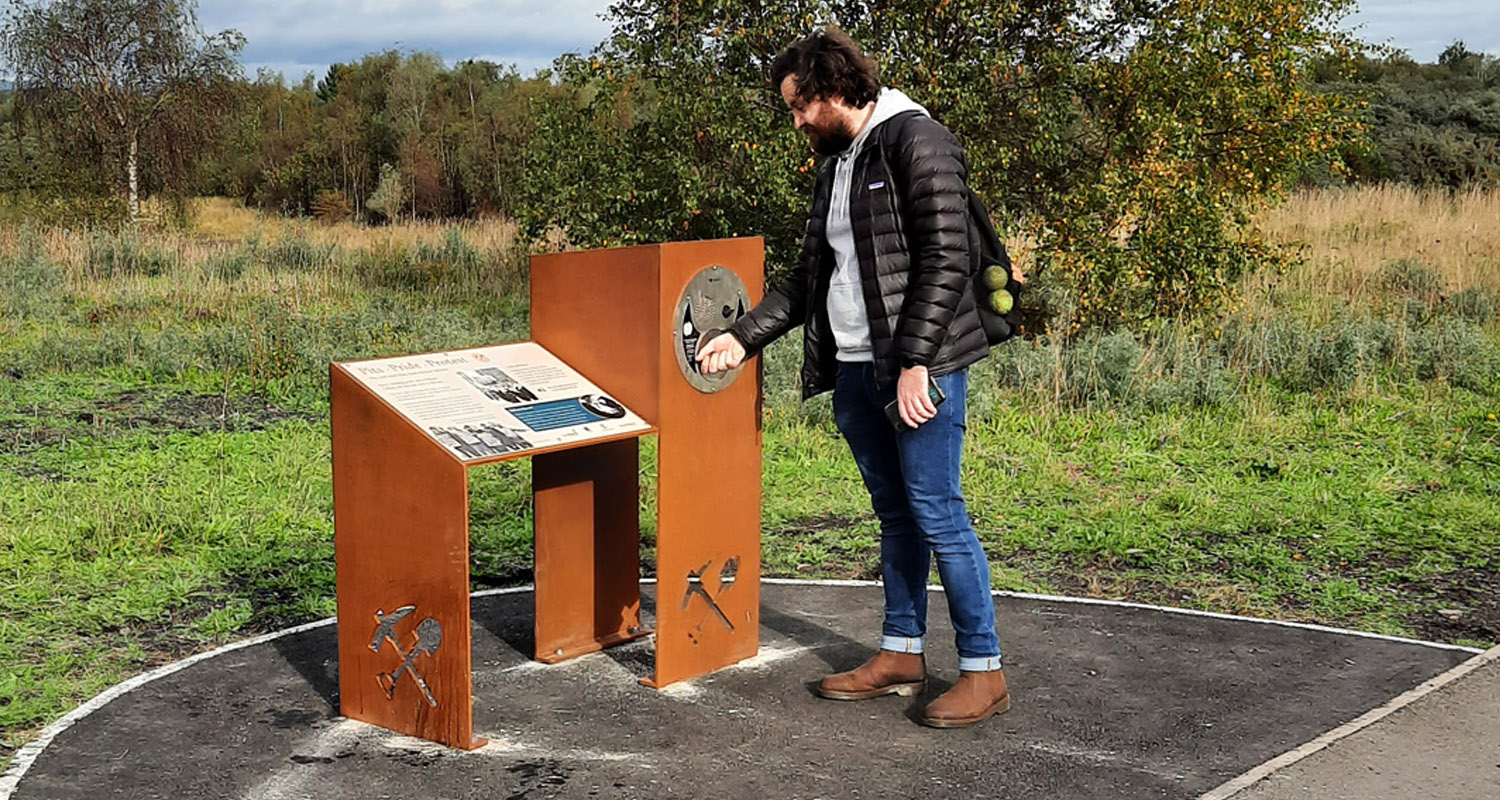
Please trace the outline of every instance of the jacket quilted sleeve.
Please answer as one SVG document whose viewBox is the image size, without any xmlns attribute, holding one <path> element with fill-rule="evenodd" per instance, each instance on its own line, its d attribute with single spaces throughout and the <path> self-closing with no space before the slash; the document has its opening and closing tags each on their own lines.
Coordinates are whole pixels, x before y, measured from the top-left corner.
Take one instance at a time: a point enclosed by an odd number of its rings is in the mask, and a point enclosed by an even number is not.
<svg viewBox="0 0 1500 800">
<path fill-rule="evenodd" d="M 923 116 L 908 121 L 893 155 L 893 169 L 902 176 L 903 207 L 911 269 L 906 300 L 896 328 L 895 345 L 903 365 L 932 366 L 968 287 L 970 265 L 966 183 L 967 167 L 962 148 L 956 137 L 938 122 Z"/>
<path fill-rule="evenodd" d="M 815 202 L 808 218 L 797 263 L 790 273 L 766 293 L 761 302 L 731 326 L 730 331 L 745 347 L 749 354 L 754 354 L 806 320 L 814 284 L 820 251 L 823 244 L 823 218 L 827 212 L 827 204 Z M 814 192 L 815 199 L 826 195 L 824 182 L 831 179 L 828 169 L 820 169 Z"/>
</svg>

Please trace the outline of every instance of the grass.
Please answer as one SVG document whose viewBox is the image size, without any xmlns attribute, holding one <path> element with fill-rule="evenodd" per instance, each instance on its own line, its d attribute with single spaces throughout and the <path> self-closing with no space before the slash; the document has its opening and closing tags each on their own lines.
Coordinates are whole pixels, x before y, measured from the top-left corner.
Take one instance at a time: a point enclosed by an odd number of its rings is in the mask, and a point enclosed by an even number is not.
<svg viewBox="0 0 1500 800">
<path fill-rule="evenodd" d="M 965 490 L 999 587 L 1145 601 L 1324 623 L 1475 645 L 1500 642 L 1500 339 L 1493 295 L 1500 287 L 1500 234 L 1485 225 L 1500 203 L 1496 195 L 1426 195 L 1379 188 L 1355 193 L 1299 195 L 1261 222 L 1278 236 L 1309 239 L 1305 267 L 1248 282 L 1241 307 L 1209 327 L 1170 326 L 1148 338 L 1124 332 L 1009 344 L 973 370 Z M 505 224 L 403 225 L 374 230 L 279 220 L 210 200 L 193 232 L 0 230 L 0 661 L 0 759 L 70 707 L 121 678 L 197 650 L 334 612 L 326 385 L 327 362 L 526 338 L 524 264 Z M 800 343 L 789 337 L 766 353 L 764 565 L 767 575 L 877 578 L 879 530 L 824 397 L 799 405 L 794 384 Z M 476 588 L 527 582 L 531 567 L 529 468 L 523 460 L 472 472 L 472 573 Z M 652 564 L 654 439 L 643 445 L 645 559 Z"/>
<path fill-rule="evenodd" d="M 997 587 L 1138 600 L 1260 616 L 1318 621 L 1383 632 L 1475 643 L 1495 642 L 1500 609 L 1483 595 L 1497 584 L 1500 508 L 1492 498 L 1500 485 L 1500 404 L 1491 396 L 1410 386 L 1388 395 L 1340 398 L 1265 390 L 1236 403 L 1211 409 L 1140 412 L 1117 408 L 1089 408 L 1056 415 L 1033 395 L 1009 390 L 985 418 L 971 426 L 964 479 L 970 514 L 990 554 Z M 788 448 L 769 451 L 766 480 L 769 502 L 765 559 L 769 572 L 825 577 L 878 579 L 878 531 L 837 438 L 824 426 L 772 419 L 766 437 Z M 1457 606 L 1478 612 L 1477 628 L 1453 625 L 1436 611 Z M 1485 579 L 1451 592 L 1444 579 L 1469 569 Z"/>
<path fill-rule="evenodd" d="M 1296 194 L 1265 217 L 1261 226 L 1277 240 L 1305 242 L 1308 262 L 1316 268 L 1298 270 L 1284 277 L 1265 276 L 1251 282 L 1251 299 L 1262 299 L 1276 289 L 1308 299 L 1311 305 L 1331 311 L 1341 304 L 1325 302 L 1333 297 L 1355 307 L 1376 310 L 1387 297 L 1381 276 L 1392 264 L 1403 261 L 1424 266 L 1439 280 L 1438 289 L 1451 294 L 1476 285 L 1500 291 L 1500 211 L 1500 193 L 1477 190 L 1448 193 L 1394 185 L 1345 190 L 1308 191 Z"/>
</svg>

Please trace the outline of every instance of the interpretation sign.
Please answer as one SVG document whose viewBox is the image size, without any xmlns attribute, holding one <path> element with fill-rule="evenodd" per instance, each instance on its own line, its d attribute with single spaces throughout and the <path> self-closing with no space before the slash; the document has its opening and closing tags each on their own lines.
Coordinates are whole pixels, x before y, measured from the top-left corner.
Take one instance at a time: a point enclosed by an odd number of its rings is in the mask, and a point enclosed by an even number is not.
<svg viewBox="0 0 1500 800">
<path fill-rule="evenodd" d="M 651 426 L 534 341 L 455 351 L 344 363 L 347 372 L 460 459 L 470 460 L 648 430 Z"/>
</svg>

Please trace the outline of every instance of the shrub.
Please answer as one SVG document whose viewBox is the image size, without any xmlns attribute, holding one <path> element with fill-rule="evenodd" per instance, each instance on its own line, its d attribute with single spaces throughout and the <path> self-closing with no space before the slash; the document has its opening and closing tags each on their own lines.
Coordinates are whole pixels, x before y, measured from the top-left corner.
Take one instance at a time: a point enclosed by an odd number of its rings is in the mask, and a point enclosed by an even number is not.
<svg viewBox="0 0 1500 800">
<path fill-rule="evenodd" d="M 117 196 L 94 196 L 82 194 L 62 196 L 21 193 L 0 193 L 0 222 L 9 222 L 19 225 L 28 223 L 44 227 L 58 227 L 79 230 L 102 224 L 117 225 L 129 219 L 129 212 L 125 201 Z"/>
<path fill-rule="evenodd" d="M 341 190 L 321 190 L 315 195 L 310 207 L 311 214 L 320 222 L 331 223 L 346 221 L 353 217 L 353 205 L 348 195 Z"/>
<path fill-rule="evenodd" d="M 442 265 L 450 268 L 453 273 L 472 277 L 478 275 L 481 270 L 483 259 L 478 250 L 471 245 L 464 239 L 461 229 L 455 226 L 445 229 L 441 244 L 435 247 L 420 242 L 413 251 L 413 259 L 431 265 Z"/>
<path fill-rule="evenodd" d="M 1081 404 L 1097 400 L 1112 400 L 1125 401 L 1130 400 L 1144 348 L 1129 331 L 1118 330 L 1106 334 L 1085 336 L 1067 351 L 1064 361 L 1068 394 L 1074 402 Z"/>
<path fill-rule="evenodd" d="M 225 281 L 231 281 L 238 280 L 251 265 L 254 253 L 245 249 L 236 249 L 211 256 L 202 262 L 202 270 L 205 276 L 211 279 Z"/>
<path fill-rule="evenodd" d="M 1316 332 L 1309 343 L 1305 373 L 1306 384 L 1311 388 L 1343 390 L 1352 386 L 1361 374 L 1364 357 L 1363 327 L 1348 320 L 1340 319 L 1323 326 Z"/>
<path fill-rule="evenodd" d="M 1337 150 L 1359 134 L 1356 104 L 1335 92 L 1314 92 L 1308 80 L 1311 62 L 1321 56 L 1341 60 L 1360 46 L 1337 22 L 1349 8 L 1344 0 L 1292 0 L 1270 14 L 1261 2 L 1171 3 L 1022 3 L 1001 14 L 983 0 L 884 4 L 882 14 L 847 13 L 840 3 L 670 3 L 659 0 L 625 0 L 609 8 L 616 33 L 588 57 L 561 58 L 552 74 L 557 93 L 539 104 L 517 206 L 530 234 L 560 226 L 581 246 L 707 238 L 763 232 L 770 265 L 793 263 L 817 163 L 790 124 L 764 68 L 778 50 L 821 20 L 838 18 L 880 63 L 887 84 L 905 89 L 965 141 L 972 183 L 1010 230 L 1035 237 L 1042 268 L 1059 276 L 1073 299 L 1062 328 L 1069 331 L 1214 311 L 1253 268 L 1290 262 L 1290 253 L 1270 245 L 1250 222 L 1255 209 L 1294 179 L 1302 163 Z"/>
<path fill-rule="evenodd" d="M 1399 259 L 1385 265 L 1381 272 L 1381 284 L 1383 288 L 1395 294 L 1431 302 L 1441 295 L 1445 288 L 1443 279 L 1437 271 L 1413 259 Z"/>
<path fill-rule="evenodd" d="M 1040 336 L 1033 339 L 1016 339 L 1000 347 L 992 349 L 989 360 L 993 363 L 993 372 L 1000 385 L 1020 389 L 1033 389 L 1051 394 L 1057 389 L 1054 378 L 1060 373 L 1062 360 L 1062 349 L 1052 337 Z"/>
<path fill-rule="evenodd" d="M 1487 286 L 1471 286 L 1453 295 L 1450 301 L 1453 311 L 1461 317 L 1479 325 L 1485 325 L 1495 320 L 1497 312 L 1500 307 L 1500 294 Z"/>
<path fill-rule="evenodd" d="M 96 231 L 89 236 L 83 271 L 87 276 L 94 279 L 134 276 L 160 276 L 174 270 L 180 260 L 177 253 L 157 246 L 143 244 L 135 228 L 121 226 L 117 229 Z"/>
<path fill-rule="evenodd" d="M 1423 300 L 1407 297 L 1401 307 L 1406 325 L 1413 328 L 1418 328 L 1428 323 L 1433 317 L 1435 313 L 1435 306 Z"/>
<path fill-rule="evenodd" d="M 274 271 L 309 272 L 329 265 L 337 248 L 333 245 L 319 245 L 299 237 L 288 237 L 276 241 L 271 245 L 258 247 L 258 254 L 268 268 Z"/>
<path fill-rule="evenodd" d="M 1411 331 L 1408 340 L 1408 350 L 1415 376 L 1422 380 L 1444 378 L 1455 385 L 1479 392 L 1494 390 L 1500 363 L 1500 354 L 1476 324 L 1461 318 L 1443 317 L 1436 319 L 1429 325 Z"/>
<path fill-rule="evenodd" d="M 1217 406 L 1233 398 L 1237 390 L 1238 378 L 1225 367 L 1217 345 L 1198 333 L 1179 325 L 1171 325 L 1158 331 L 1148 345 L 1147 356 L 1155 365 L 1138 382 L 1139 402 L 1149 408 L 1159 410 L 1178 408 L 1200 408 Z"/>
<path fill-rule="evenodd" d="M 53 312 L 61 297 L 63 283 L 61 267 L 48 258 L 42 236 L 34 229 L 29 227 L 23 230 L 17 250 L 12 254 L 0 254 L 0 309 L 5 315 L 20 318 L 38 317 Z"/>
<path fill-rule="evenodd" d="M 1363 343 L 1365 363 L 1370 364 L 1390 365 L 1394 364 L 1400 352 L 1399 329 L 1388 319 L 1367 319 L 1360 324 L 1361 336 Z"/>
</svg>

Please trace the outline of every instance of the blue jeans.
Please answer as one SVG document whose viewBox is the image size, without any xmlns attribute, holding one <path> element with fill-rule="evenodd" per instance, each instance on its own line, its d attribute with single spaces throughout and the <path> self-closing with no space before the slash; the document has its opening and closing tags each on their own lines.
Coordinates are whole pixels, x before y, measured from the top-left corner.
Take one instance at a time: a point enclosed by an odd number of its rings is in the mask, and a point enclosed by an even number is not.
<svg viewBox="0 0 1500 800">
<path fill-rule="evenodd" d="M 881 564 L 885 596 L 882 649 L 921 653 L 926 629 L 927 585 L 931 556 L 935 556 L 956 636 L 961 671 L 1000 670 L 1001 662 L 987 559 L 970 521 L 960 487 L 961 450 L 966 423 L 967 369 L 934 379 L 947 398 L 935 417 L 914 430 L 898 433 L 885 415 L 884 406 L 895 398 L 895 386 L 877 389 L 873 364 L 840 362 L 833 400 L 836 423 L 849 445 L 872 499 L 873 509 L 881 524 Z"/>
</svg>

